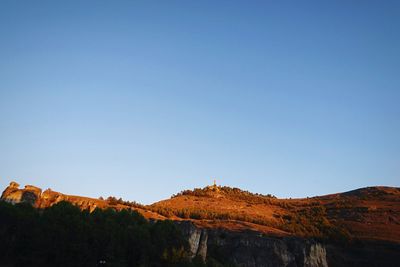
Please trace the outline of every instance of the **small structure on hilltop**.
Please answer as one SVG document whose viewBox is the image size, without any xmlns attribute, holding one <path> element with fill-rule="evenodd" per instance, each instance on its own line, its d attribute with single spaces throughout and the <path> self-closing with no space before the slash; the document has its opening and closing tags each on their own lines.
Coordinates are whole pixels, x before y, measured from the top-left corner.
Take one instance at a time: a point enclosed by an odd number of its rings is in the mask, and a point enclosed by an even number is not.
<svg viewBox="0 0 400 267">
<path fill-rule="evenodd" d="M 217 182 L 215 178 L 213 181 L 213 184 L 209 186 L 206 186 L 206 189 L 211 190 L 215 192 L 219 192 L 220 190 L 220 186 L 217 185 Z"/>
</svg>

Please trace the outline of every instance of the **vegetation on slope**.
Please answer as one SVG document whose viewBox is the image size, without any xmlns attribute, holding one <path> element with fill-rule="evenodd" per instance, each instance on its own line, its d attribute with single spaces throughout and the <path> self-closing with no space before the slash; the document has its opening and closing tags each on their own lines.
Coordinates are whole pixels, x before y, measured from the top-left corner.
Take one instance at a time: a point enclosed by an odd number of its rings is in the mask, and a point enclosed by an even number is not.
<svg viewBox="0 0 400 267">
<path fill-rule="evenodd" d="M 154 223 L 149 222 L 136 212 L 127 210 L 117 211 L 113 209 L 97 209 L 91 213 L 86 210 L 82 211 L 77 207 L 67 202 L 61 202 L 43 210 L 36 209 L 27 204 L 12 205 L 0 200 L 0 265 L 5 266 L 138 266 L 204 266 L 200 261 L 188 262 L 187 252 L 188 244 L 175 224 L 170 221 L 158 221 Z M 209 266 L 216 266 L 211 259 Z"/>
<path fill-rule="evenodd" d="M 151 210 L 169 218 L 178 217 L 184 219 L 234 221 L 246 222 L 269 227 L 299 236 L 340 239 L 345 240 L 351 238 L 348 232 L 338 220 L 334 221 L 330 220 L 325 206 L 319 201 L 311 199 L 303 201 L 282 200 L 270 195 L 255 194 L 235 188 L 214 186 L 209 186 L 202 189 L 186 190 L 175 195 L 169 200 L 157 203 L 149 207 Z M 266 216 L 269 212 L 273 216 Z"/>
<path fill-rule="evenodd" d="M 265 204 L 271 204 L 271 199 L 277 199 L 276 197 L 270 194 L 264 195 L 256 193 L 252 193 L 248 191 L 239 189 L 240 188 L 234 188 L 226 186 L 208 186 L 204 188 L 196 188 L 192 190 L 184 190 L 177 194 L 172 196 L 172 198 L 188 195 L 193 196 L 203 197 L 212 196 L 216 194 L 223 194 L 228 197 L 235 200 L 241 200 L 249 202 L 247 203 L 258 204 L 262 203 Z"/>
</svg>

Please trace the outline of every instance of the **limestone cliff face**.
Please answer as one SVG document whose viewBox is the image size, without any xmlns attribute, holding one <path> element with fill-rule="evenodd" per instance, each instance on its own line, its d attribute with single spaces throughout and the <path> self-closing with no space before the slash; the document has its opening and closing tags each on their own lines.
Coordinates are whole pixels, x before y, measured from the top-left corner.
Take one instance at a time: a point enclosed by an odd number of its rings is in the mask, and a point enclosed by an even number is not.
<svg viewBox="0 0 400 267">
<path fill-rule="evenodd" d="M 189 254 L 190 258 L 199 257 L 204 261 L 206 260 L 207 254 L 207 249 L 208 235 L 207 230 L 199 228 L 198 228 L 192 223 L 188 221 L 184 221 L 180 222 L 177 222 L 177 225 L 181 228 L 182 232 L 187 239 L 189 244 Z"/>
<path fill-rule="evenodd" d="M 196 227 L 192 222 L 188 221 L 176 222 L 188 240 L 190 247 L 190 257 L 193 258 L 197 256 L 203 259 L 213 258 L 221 262 L 230 263 L 240 267 L 352 267 L 377 267 L 381 266 L 390 267 L 397 267 L 400 253 L 400 244 L 391 242 L 367 240 L 358 240 L 353 242 L 339 243 L 331 241 L 326 241 L 322 243 L 312 239 L 293 237 L 276 237 L 268 236 L 255 232 L 237 232 L 220 229 L 208 229 Z"/>
<path fill-rule="evenodd" d="M 328 266 L 326 258 L 326 251 L 324 246 L 316 241 L 298 238 L 282 238 L 266 236 L 252 232 L 222 232 L 214 229 L 209 235 L 209 244 L 210 250 L 217 254 L 224 255 L 228 258 L 235 264 L 245 267 L 266 267 L 270 266 L 311 267 L 324 267 Z"/>
<path fill-rule="evenodd" d="M 224 259 L 238 266 L 245 267 L 328 267 L 325 246 L 315 241 L 298 238 L 269 237 L 255 232 L 234 232 L 217 229 L 199 229 L 190 222 L 177 222 L 180 228 L 189 241 L 191 259 L 197 256 L 205 260 L 207 256 L 219 259 L 222 255 Z"/>
</svg>

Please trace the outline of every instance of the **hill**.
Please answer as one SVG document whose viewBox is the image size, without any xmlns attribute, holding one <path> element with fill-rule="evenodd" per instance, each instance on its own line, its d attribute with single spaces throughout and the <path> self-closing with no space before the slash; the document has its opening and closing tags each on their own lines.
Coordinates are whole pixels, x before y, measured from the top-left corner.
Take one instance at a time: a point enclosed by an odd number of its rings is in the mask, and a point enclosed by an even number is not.
<svg viewBox="0 0 400 267">
<path fill-rule="evenodd" d="M 239 230 L 250 229 L 271 234 L 288 236 L 316 237 L 320 238 L 384 240 L 400 242 L 400 188 L 386 187 L 368 187 L 347 192 L 309 198 L 295 199 L 279 199 L 270 195 L 255 194 L 235 188 L 214 186 L 210 186 L 202 189 L 187 190 L 177 194 L 170 199 L 155 203 L 149 207 L 153 211 L 169 218 L 192 219 L 198 226 L 211 227 L 225 227 L 232 230 Z"/>
<path fill-rule="evenodd" d="M 400 188 L 390 187 L 368 187 L 347 192 L 309 198 L 295 199 L 279 199 L 271 195 L 256 194 L 236 188 L 217 185 L 183 191 L 166 200 L 160 201 L 148 206 L 111 197 L 104 200 L 84 197 L 67 195 L 48 189 L 42 192 L 40 188 L 28 185 L 23 189 L 19 189 L 18 183 L 12 182 L 4 191 L 1 198 L 9 202 L 28 202 L 39 208 L 45 208 L 64 200 L 91 211 L 97 208 L 112 208 L 117 210 L 128 209 L 136 210 L 146 218 L 153 220 L 161 220 L 168 219 L 178 221 L 189 220 L 199 227 L 204 228 L 220 228 L 232 231 L 244 231 L 249 230 L 277 236 L 291 236 L 339 239 L 353 239 L 382 240 L 396 242 L 400 242 Z"/>
</svg>

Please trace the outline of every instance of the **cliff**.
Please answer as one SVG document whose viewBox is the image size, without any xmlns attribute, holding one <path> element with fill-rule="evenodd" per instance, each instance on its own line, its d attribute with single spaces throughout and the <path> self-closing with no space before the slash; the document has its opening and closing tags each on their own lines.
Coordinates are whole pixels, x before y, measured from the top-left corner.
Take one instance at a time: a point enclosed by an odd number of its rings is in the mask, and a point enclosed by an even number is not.
<svg viewBox="0 0 400 267">
<path fill-rule="evenodd" d="M 366 267 L 397 267 L 400 254 L 400 244 L 394 242 L 370 240 L 355 240 L 343 242 L 339 242 L 332 240 L 319 240 L 311 238 L 269 236 L 259 232 L 249 231 L 232 231 L 224 229 L 212 228 L 200 228 L 189 221 L 175 222 L 180 228 L 189 242 L 191 258 L 199 257 L 204 260 L 211 259 L 215 259 L 227 266 L 254 267 Z"/>
<path fill-rule="evenodd" d="M 189 241 L 191 257 L 199 257 L 206 261 L 207 256 L 213 258 L 217 259 L 227 264 L 232 264 L 245 267 L 291 266 L 318 267 L 328 267 L 325 246 L 317 241 L 298 238 L 285 238 L 271 237 L 255 232 L 248 231 L 244 232 L 234 232 L 221 229 L 204 229 L 198 228 L 191 222 L 186 221 L 177 223 Z"/>
</svg>

